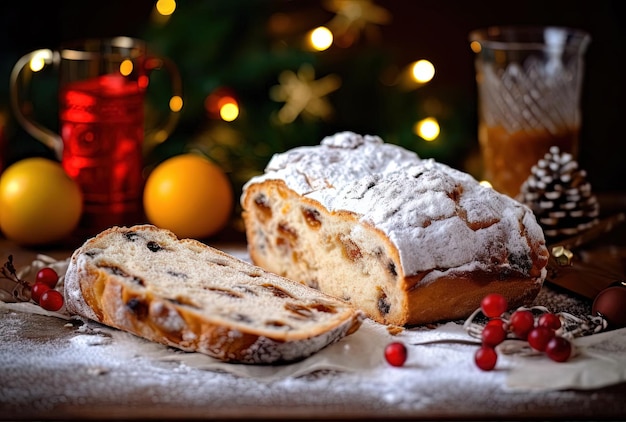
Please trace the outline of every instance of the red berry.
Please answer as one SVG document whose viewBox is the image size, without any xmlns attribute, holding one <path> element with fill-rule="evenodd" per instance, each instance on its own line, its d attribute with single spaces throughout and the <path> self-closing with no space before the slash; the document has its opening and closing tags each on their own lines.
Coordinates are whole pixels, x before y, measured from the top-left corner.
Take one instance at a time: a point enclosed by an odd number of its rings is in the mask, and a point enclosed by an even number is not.
<svg viewBox="0 0 626 422">
<path fill-rule="evenodd" d="M 548 343 L 555 335 L 555 333 L 553 329 L 543 326 L 537 326 L 528 333 L 527 340 L 530 346 L 534 349 L 541 352 L 545 351 Z"/>
<path fill-rule="evenodd" d="M 507 331 L 507 326 L 508 328 L 506 321 L 500 318 L 492 318 L 494 319 L 490 319 L 486 324 L 486 326 L 494 325 L 502 328 L 503 330 Z"/>
<path fill-rule="evenodd" d="M 59 277 L 56 271 L 49 267 L 44 267 L 37 272 L 35 282 L 37 282 L 45 284 L 54 289 L 58 281 Z"/>
<path fill-rule="evenodd" d="M 487 324 L 484 328 L 481 334 L 481 337 L 483 345 L 494 347 L 501 343 L 505 340 L 507 334 L 502 325 L 492 324 Z"/>
<path fill-rule="evenodd" d="M 556 315 L 552 313 L 546 313 L 541 315 L 538 319 L 537 325 L 549 328 L 553 330 L 557 330 L 562 326 L 560 318 Z"/>
<path fill-rule="evenodd" d="M 511 315 L 510 322 L 510 328 L 513 333 L 519 338 L 525 340 L 528 334 L 534 326 L 534 316 L 530 311 L 526 310 L 517 310 Z"/>
<path fill-rule="evenodd" d="M 31 288 L 31 297 L 34 302 L 39 303 L 40 301 L 41 296 L 47 291 L 51 289 L 51 287 L 46 284 L 40 282 L 36 282 Z"/>
<path fill-rule="evenodd" d="M 479 368 L 484 371 L 488 371 L 492 370 L 495 366 L 497 361 L 497 354 L 494 348 L 484 345 L 476 351 L 475 356 L 475 362 L 478 367 Z"/>
<path fill-rule="evenodd" d="M 403 366 L 406 361 L 407 357 L 407 348 L 403 343 L 399 342 L 392 342 L 385 347 L 384 354 L 385 358 L 390 365 L 398 367 Z"/>
<path fill-rule="evenodd" d="M 568 360 L 571 354 L 572 350 L 572 346 L 570 342 L 566 339 L 562 337 L 558 336 L 554 336 L 548 343 L 545 348 L 545 352 L 548 357 L 554 361 L 559 362 L 564 362 Z"/>
<path fill-rule="evenodd" d="M 495 318 L 500 316 L 507 310 L 508 306 L 506 298 L 500 294 L 496 293 L 490 293 L 483 298 L 481 302 L 481 309 L 484 315 L 490 318 Z"/>
<path fill-rule="evenodd" d="M 53 289 L 49 289 L 42 294 L 38 304 L 44 309 L 51 311 L 56 311 L 60 309 L 63 305 L 64 301 L 63 296 L 59 291 Z"/>
</svg>

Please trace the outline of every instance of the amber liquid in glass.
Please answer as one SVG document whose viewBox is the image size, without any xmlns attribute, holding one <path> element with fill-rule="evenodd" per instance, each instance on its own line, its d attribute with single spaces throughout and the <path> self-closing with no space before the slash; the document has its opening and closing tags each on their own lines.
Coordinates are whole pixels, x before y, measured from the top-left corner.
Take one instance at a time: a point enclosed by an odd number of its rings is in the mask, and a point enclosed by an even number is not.
<svg viewBox="0 0 626 422">
<path fill-rule="evenodd" d="M 530 175 L 532 167 L 548 152 L 551 146 L 558 146 L 561 152 L 569 152 L 576 158 L 577 154 L 579 128 L 566 128 L 555 134 L 543 129 L 521 131 L 510 133 L 502 127 L 491 127 L 481 124 L 479 128 L 479 140 L 482 153 L 484 168 L 484 178 L 492 184 L 493 188 L 500 192 L 515 198 L 519 193 L 523 183 Z"/>
<path fill-rule="evenodd" d="M 143 187 L 142 164 L 142 146 L 144 134 L 144 91 L 134 82 L 126 79 L 120 75 L 105 75 L 92 79 L 64 84 L 60 92 L 60 130 L 64 145 L 62 163 L 67 173 L 77 181 L 82 190 L 84 198 L 84 215 L 81 224 L 83 231 L 94 233 L 114 224 L 130 224 L 141 215 L 140 199 Z"/>
</svg>

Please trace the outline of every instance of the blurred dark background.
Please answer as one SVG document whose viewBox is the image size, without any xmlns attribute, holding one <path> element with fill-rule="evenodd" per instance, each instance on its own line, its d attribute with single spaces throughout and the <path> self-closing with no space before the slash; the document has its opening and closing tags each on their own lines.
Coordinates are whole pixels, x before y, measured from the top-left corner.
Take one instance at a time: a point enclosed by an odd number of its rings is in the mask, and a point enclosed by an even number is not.
<svg viewBox="0 0 626 422">
<path fill-rule="evenodd" d="M 593 39 L 587 52 L 582 104 L 583 114 L 580 165 L 587 170 L 594 191 L 626 191 L 624 164 L 626 149 L 622 125 L 626 117 L 626 85 L 621 64 L 626 53 L 626 25 L 623 3 L 617 0 L 528 1 L 515 3 L 489 0 L 478 2 L 442 0 L 436 1 L 375 0 L 373 4 L 387 10 L 388 22 L 368 25 L 351 44 L 321 52 L 308 51 L 301 44 L 304 33 L 335 18 L 332 3 L 321 0 L 219 0 L 178 3 L 176 11 L 166 23 L 153 20 L 154 0 L 92 2 L 68 0 L 60 2 L 9 1 L 0 4 L 3 33 L 0 43 L 0 105 L 8 146 L 2 154 L 5 164 L 27 155 L 49 153 L 14 122 L 8 102 L 8 79 L 15 60 L 35 48 L 57 48 L 62 42 L 79 38 L 125 35 L 147 39 L 155 51 L 171 58 L 180 66 L 185 94 L 185 106 L 177 131 L 147 159 L 153 163 L 194 145 L 202 147 L 234 177 L 234 169 L 260 170 L 271 153 L 297 145 L 318 143 L 321 137 L 343 129 L 374 134 L 417 151 L 423 157 L 432 157 L 473 173 L 480 172 L 476 134 L 476 93 L 472 52 L 466 39 L 471 29 L 498 24 L 539 24 L 576 27 L 588 31 Z M 327 95 L 334 112 L 329 118 L 307 119 L 303 115 L 291 124 L 276 124 L 272 117 L 282 105 L 267 96 L 282 70 L 297 71 L 301 63 L 312 63 L 318 79 L 330 73 L 342 76 L 342 89 Z M 381 83 L 389 73 L 398 72 L 417 59 L 427 59 L 435 65 L 435 78 L 424 86 L 408 91 Z M 228 124 L 207 114 L 202 102 L 219 88 L 228 88 L 240 102 L 241 116 Z M 411 130 L 416 119 L 435 114 L 441 125 L 440 141 L 424 143 Z M 45 108 L 38 117 L 50 126 L 55 126 L 54 81 L 40 91 Z M 243 172 L 237 185 L 250 175 Z"/>
</svg>

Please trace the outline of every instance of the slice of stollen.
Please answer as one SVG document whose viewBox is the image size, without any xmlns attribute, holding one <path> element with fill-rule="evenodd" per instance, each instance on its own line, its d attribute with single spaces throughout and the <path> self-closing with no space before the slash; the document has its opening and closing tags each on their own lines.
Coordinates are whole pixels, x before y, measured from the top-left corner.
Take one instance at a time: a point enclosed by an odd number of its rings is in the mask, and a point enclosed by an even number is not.
<svg viewBox="0 0 626 422">
<path fill-rule="evenodd" d="M 66 307 L 69 312 L 134 334 L 147 339 L 184 350 L 200 352 L 224 361 L 254 364 L 280 363 L 300 360 L 354 332 L 360 327 L 364 314 L 343 301 L 274 274 L 192 239 L 179 239 L 171 232 L 148 224 L 129 227 L 113 227 L 88 240 L 72 254 L 65 280 Z"/>
</svg>

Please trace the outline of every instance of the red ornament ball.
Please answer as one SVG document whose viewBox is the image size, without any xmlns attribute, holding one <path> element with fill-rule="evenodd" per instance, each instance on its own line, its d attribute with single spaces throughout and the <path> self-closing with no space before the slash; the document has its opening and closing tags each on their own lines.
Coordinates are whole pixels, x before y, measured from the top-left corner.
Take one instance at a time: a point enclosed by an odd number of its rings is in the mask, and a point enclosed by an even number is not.
<svg viewBox="0 0 626 422">
<path fill-rule="evenodd" d="M 626 327 L 626 282 L 622 281 L 613 284 L 605 289 L 599 292 L 594 301 L 592 307 L 592 311 L 593 315 L 602 315 L 607 321 L 609 326 L 614 329 L 619 328 Z"/>
</svg>

